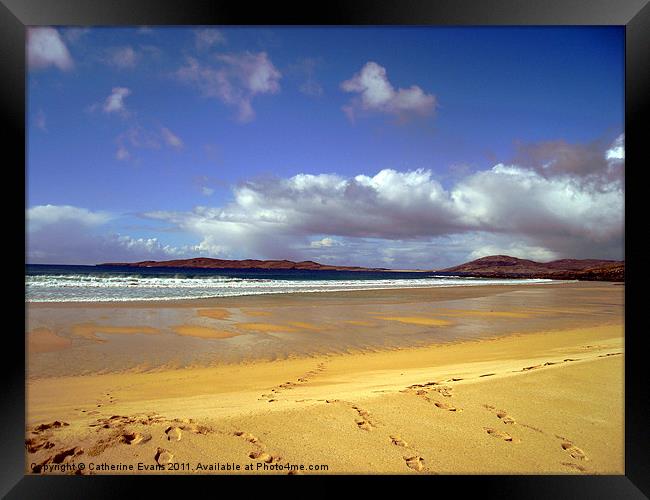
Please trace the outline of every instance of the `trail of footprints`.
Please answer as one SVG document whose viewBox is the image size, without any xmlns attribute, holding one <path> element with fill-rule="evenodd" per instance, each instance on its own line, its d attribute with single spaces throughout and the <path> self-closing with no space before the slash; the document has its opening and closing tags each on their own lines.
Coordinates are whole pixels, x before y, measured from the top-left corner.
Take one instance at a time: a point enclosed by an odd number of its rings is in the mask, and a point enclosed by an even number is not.
<svg viewBox="0 0 650 500">
<path fill-rule="evenodd" d="M 191 419 L 167 419 L 155 413 L 128 416 L 116 415 L 105 418 L 99 418 L 87 426 L 94 430 L 101 436 L 86 450 L 78 446 L 73 447 L 57 446 L 54 431 L 70 426 L 67 422 L 56 421 L 35 426 L 30 432 L 31 436 L 24 441 L 28 453 L 36 453 L 42 450 L 52 450 L 51 454 L 32 466 L 32 473 L 42 472 L 43 466 L 51 464 L 62 464 L 72 462 L 80 455 L 97 456 L 108 448 L 122 444 L 130 446 L 142 445 L 152 440 L 152 434 L 132 430 L 131 425 L 138 424 L 148 426 L 156 424 L 164 424 L 164 435 L 166 440 L 171 442 L 181 440 L 184 431 L 196 434 L 206 434 L 216 431 L 206 426 L 200 425 Z M 153 458 L 157 464 L 164 465 L 171 462 L 174 456 L 172 451 L 157 446 Z M 89 473 L 78 469 L 74 473 Z"/>
<path fill-rule="evenodd" d="M 388 437 L 391 444 L 406 449 L 403 455 L 403 459 L 407 467 L 419 472 L 425 469 L 425 460 L 420 453 L 410 447 L 408 443 L 396 434 L 390 434 Z M 330 399 L 325 402 L 331 404 L 343 404 L 354 410 L 358 416 L 355 420 L 357 426 L 361 431 L 371 432 L 380 425 L 372 416 L 369 411 L 354 403 L 335 399 Z"/>
<path fill-rule="evenodd" d="M 119 401 L 109 392 L 102 394 L 102 397 L 97 399 L 95 405 L 92 409 L 88 409 L 76 408 L 75 410 L 79 412 L 88 416 L 93 416 L 98 415 L 107 408 Z M 104 410 L 99 409 L 104 408 Z"/>
<path fill-rule="evenodd" d="M 197 424 L 193 419 L 166 419 L 157 414 L 125 416 L 116 415 L 106 418 L 98 418 L 88 426 L 108 435 L 97 440 L 87 451 L 80 447 L 57 447 L 54 437 L 54 432 L 70 425 L 61 421 L 39 424 L 30 431 L 31 436 L 24 441 L 29 454 L 51 449 L 53 453 L 32 467 L 32 472 L 39 473 L 45 464 L 69 463 L 82 454 L 97 455 L 107 448 L 118 444 L 139 445 L 149 442 L 152 438 L 151 434 L 128 430 L 128 425 L 136 423 L 147 425 L 167 423 L 164 434 L 168 442 L 181 441 L 184 432 L 203 434 L 219 431 Z M 436 408 L 452 412 L 463 411 L 452 404 L 432 398 L 436 394 L 445 398 L 451 398 L 453 388 L 440 382 L 428 382 L 409 386 L 400 392 L 413 394 L 433 404 Z M 398 435 L 392 434 L 388 436 L 392 445 L 411 451 L 403 456 L 406 466 L 418 472 L 425 470 L 425 459 Z M 294 382 L 289 381 L 270 389 L 271 394 L 263 394 L 261 399 L 273 402 L 282 391 L 289 390 L 306 383 L 325 369 L 325 363 L 320 362 L 315 369 L 306 373 Z M 280 461 L 281 457 L 268 452 L 258 438 L 244 431 L 237 431 L 233 434 L 244 439 L 253 445 L 249 458 L 269 463 Z M 325 402 L 346 404 L 357 413 L 356 424 L 360 430 L 370 432 L 379 425 L 368 411 L 354 403 L 332 399 Z M 585 461 L 590 460 L 583 450 L 576 446 L 568 439 L 558 435 L 561 449 L 574 460 Z M 519 423 L 505 411 L 486 404 L 485 408 L 492 412 L 505 425 L 517 425 L 544 434 L 542 430 L 523 423 Z M 101 411 L 96 409 L 108 407 L 118 401 L 108 392 L 98 401 L 94 409 L 76 409 L 89 416 L 99 415 Z M 487 435 L 511 443 L 520 442 L 508 432 L 492 427 L 483 427 Z M 174 453 L 166 448 L 157 447 L 153 456 L 156 463 L 164 465 L 173 461 Z M 578 361 L 575 357 L 560 361 L 528 366 L 516 371 L 524 372 L 562 363 Z M 582 472 L 588 471 L 585 466 L 571 462 L 560 462 L 563 466 Z M 622 355 L 621 351 L 599 355 L 598 358 Z M 444 382 L 449 383 L 461 381 L 462 377 L 452 377 Z M 497 374 L 487 373 L 478 377 L 489 377 Z"/>
<path fill-rule="evenodd" d="M 28 453 L 36 453 L 42 450 L 52 450 L 51 454 L 32 467 L 32 473 L 40 473 L 46 464 L 59 464 L 73 462 L 76 457 L 85 453 L 90 456 L 97 456 L 109 447 L 121 445 L 132 446 L 140 446 L 145 445 L 152 440 L 152 434 L 133 430 L 135 424 L 148 426 L 155 425 L 162 431 L 162 435 L 169 445 L 155 447 L 152 451 L 152 458 L 159 465 L 163 466 L 174 461 L 173 443 L 181 440 L 186 432 L 202 435 L 217 433 L 224 435 L 231 435 L 244 439 L 254 447 L 247 456 L 251 459 L 273 464 L 283 459 L 279 456 L 268 452 L 265 445 L 255 436 L 243 430 L 229 433 L 196 423 L 193 419 L 168 419 L 156 413 L 129 416 L 116 415 L 106 418 L 99 418 L 88 426 L 101 436 L 86 451 L 80 447 L 57 447 L 54 431 L 70 426 L 67 422 L 57 421 L 35 426 L 30 432 L 31 436 L 25 442 Z M 75 473 L 89 473 L 82 472 L 77 469 Z"/>
<path fill-rule="evenodd" d="M 297 378 L 295 382 L 289 381 L 274 387 L 270 389 L 270 392 L 261 395 L 260 400 L 265 400 L 270 403 L 277 401 L 277 397 L 284 391 L 293 389 L 309 382 L 313 377 L 318 375 L 326 369 L 326 362 L 319 362 L 316 368 L 308 372 Z"/>
<path fill-rule="evenodd" d="M 501 410 L 492 405 L 484 404 L 484 408 L 494 413 L 497 418 L 505 425 L 519 425 L 545 435 L 546 433 L 540 429 L 526 424 L 516 422 L 514 418 L 509 415 L 505 410 Z M 568 439 L 562 436 L 556 435 L 554 436 L 560 440 L 560 446 L 572 459 L 583 461 L 588 461 L 589 459 L 583 450 L 576 446 Z M 517 439 L 512 437 L 509 433 L 490 427 L 483 427 L 487 434 L 508 442 L 520 442 Z M 569 462 L 561 462 L 561 465 L 583 472 L 587 471 L 586 467 L 581 465 Z"/>
<path fill-rule="evenodd" d="M 234 435 L 243 439 L 253 445 L 253 450 L 248 454 L 249 458 L 267 463 L 274 463 L 282 460 L 282 457 L 268 452 L 265 445 L 255 436 L 253 434 L 243 431 L 236 431 Z"/>
<path fill-rule="evenodd" d="M 415 384 L 408 387 L 400 392 L 413 394 L 431 403 L 436 407 L 440 409 L 452 412 L 461 412 L 463 409 L 458 408 L 452 404 L 434 399 L 431 396 L 435 393 L 448 398 L 452 397 L 452 387 L 443 385 L 438 382 L 429 382 L 422 384 Z M 463 380 L 460 378 L 449 379 L 448 382 Z"/>
</svg>

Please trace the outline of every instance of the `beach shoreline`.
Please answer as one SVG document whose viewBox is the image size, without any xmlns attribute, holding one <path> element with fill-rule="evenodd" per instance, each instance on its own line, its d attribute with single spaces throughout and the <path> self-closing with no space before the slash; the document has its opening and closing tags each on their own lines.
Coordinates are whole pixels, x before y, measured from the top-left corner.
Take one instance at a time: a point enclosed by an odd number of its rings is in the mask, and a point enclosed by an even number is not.
<svg viewBox="0 0 650 500">
<path fill-rule="evenodd" d="M 564 297 L 559 302 L 532 306 L 537 290 L 548 285 L 524 285 L 518 295 L 513 289 L 420 291 L 360 292 L 335 293 L 325 300 L 285 297 L 281 308 L 276 298 L 229 298 L 224 302 L 257 312 L 267 309 L 280 318 L 287 302 L 304 308 L 304 300 L 336 308 L 341 300 L 351 308 L 357 300 L 372 311 L 380 302 L 389 302 L 379 317 L 391 332 L 448 328 L 434 321 L 491 325 L 492 335 L 424 345 L 384 346 L 305 355 L 297 350 L 274 360 L 257 359 L 206 366 L 196 363 L 181 367 L 152 366 L 147 370 L 111 370 L 83 375 L 27 377 L 26 471 L 46 473 L 204 473 L 455 474 L 623 474 L 623 366 L 624 338 L 621 287 L 589 284 L 555 284 L 555 289 L 595 304 L 595 312 L 610 304 L 606 313 L 574 313 Z M 136 470 L 50 470 L 56 465 L 125 464 Z M 232 312 L 221 300 L 209 303 L 209 321 L 225 321 Z M 326 335 L 326 331 L 306 329 L 319 323 L 313 314 L 309 323 L 298 320 L 294 337 Z M 104 335 L 122 349 L 134 335 L 123 332 Z M 292 464 L 327 464 L 328 470 L 291 470 Z M 534 318 L 541 314 L 541 320 L 556 313 L 559 327 L 547 328 Z M 415 316 L 411 309 L 428 295 L 429 305 Z M 216 464 L 239 464 L 240 470 L 214 468 Z M 159 342 L 163 335 L 138 335 L 150 342 Z M 499 297 L 500 310 L 488 310 L 494 297 Z M 242 336 L 209 341 L 216 343 L 234 342 Z M 160 468 L 137 471 L 138 463 Z M 501 334 L 507 324 L 516 326 L 509 334 Z M 166 469 L 187 463 L 192 469 Z M 197 468 L 197 464 L 213 464 L 212 469 Z M 184 306 L 193 311 L 197 302 Z M 272 338 L 274 331 L 260 334 Z"/>
</svg>

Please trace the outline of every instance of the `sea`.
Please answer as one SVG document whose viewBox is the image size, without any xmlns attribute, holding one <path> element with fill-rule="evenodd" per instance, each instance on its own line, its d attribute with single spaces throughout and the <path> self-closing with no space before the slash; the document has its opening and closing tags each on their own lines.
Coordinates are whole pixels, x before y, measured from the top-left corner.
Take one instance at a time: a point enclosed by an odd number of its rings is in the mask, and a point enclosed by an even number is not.
<svg viewBox="0 0 650 500">
<path fill-rule="evenodd" d="M 323 292 L 384 289 L 526 284 L 553 282 L 547 279 L 496 279 L 464 277 L 449 273 L 382 271 L 339 271 L 232 269 L 146 268 L 103 266 L 47 265 L 28 264 L 25 269 L 26 302 L 101 302 L 158 301 L 304 292 L 316 293 Z"/>
</svg>

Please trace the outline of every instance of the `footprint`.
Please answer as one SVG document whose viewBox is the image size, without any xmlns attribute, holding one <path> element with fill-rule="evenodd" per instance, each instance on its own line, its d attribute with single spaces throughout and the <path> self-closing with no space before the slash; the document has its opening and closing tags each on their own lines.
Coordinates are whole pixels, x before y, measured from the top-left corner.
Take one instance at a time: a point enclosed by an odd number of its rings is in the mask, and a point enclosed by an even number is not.
<svg viewBox="0 0 650 500">
<path fill-rule="evenodd" d="M 352 405 L 352 408 L 357 411 L 358 415 L 362 418 L 355 419 L 355 422 L 360 429 L 367 431 L 371 431 L 375 425 L 371 422 L 371 418 L 370 413 L 366 410 L 355 405 Z"/>
<path fill-rule="evenodd" d="M 55 444 L 47 440 L 39 440 L 35 438 L 30 438 L 24 441 L 28 452 L 33 453 L 41 449 L 47 449 L 54 448 Z"/>
<path fill-rule="evenodd" d="M 487 377 L 495 375 L 495 373 L 486 373 L 488 374 L 483 374 L 479 376 L 481 377 Z"/>
<path fill-rule="evenodd" d="M 392 444 L 397 445 L 395 446 L 407 447 L 408 445 L 407 443 L 398 436 L 396 434 L 395 436 L 391 435 L 390 437 Z"/>
<path fill-rule="evenodd" d="M 140 443 L 148 441 L 151 439 L 151 436 L 141 434 L 137 432 L 133 432 L 131 433 L 125 433 L 120 437 L 120 441 L 127 444 L 132 445 L 140 444 Z"/>
<path fill-rule="evenodd" d="M 500 419 L 501 419 L 504 424 L 515 424 L 515 420 L 511 417 L 505 412 L 505 411 L 501 410 L 496 413 L 496 416 Z"/>
<path fill-rule="evenodd" d="M 170 426 L 165 431 L 166 436 L 169 441 L 180 441 L 182 434 L 180 427 Z"/>
<path fill-rule="evenodd" d="M 409 457 L 405 456 L 403 457 L 406 462 L 406 465 L 410 468 L 417 471 L 422 471 L 424 467 L 424 459 L 418 455 L 417 455 Z"/>
<path fill-rule="evenodd" d="M 355 419 L 355 421 L 358 427 L 363 430 L 368 431 L 372 431 L 373 427 L 370 423 L 370 422 L 364 419 Z"/>
<path fill-rule="evenodd" d="M 435 402 L 434 405 L 439 408 L 444 410 L 451 411 L 455 412 L 460 410 L 453 406 L 446 403 L 440 402 Z"/>
<path fill-rule="evenodd" d="M 250 458 L 262 461 L 266 463 L 271 463 L 278 462 L 281 458 L 277 456 L 270 454 L 262 450 L 254 450 L 249 455 Z"/>
<path fill-rule="evenodd" d="M 541 365 L 534 365 L 532 366 L 525 367 L 520 371 L 528 371 L 540 368 L 543 366 Z"/>
<path fill-rule="evenodd" d="M 67 450 L 64 450 L 53 456 L 49 461 L 55 464 L 59 464 L 63 463 L 76 456 L 84 453 L 83 449 L 79 447 L 74 447 Z"/>
<path fill-rule="evenodd" d="M 44 465 L 49 464 L 61 464 L 68 461 L 73 458 L 84 453 L 83 449 L 79 447 L 74 447 L 69 449 L 60 451 L 60 452 L 48 458 L 42 462 L 38 464 L 33 464 L 31 467 L 31 471 L 34 473 L 40 473 Z"/>
<path fill-rule="evenodd" d="M 241 437 L 246 440 L 252 443 L 258 443 L 259 439 L 253 435 L 249 433 L 242 431 L 238 431 L 234 433 L 236 436 Z"/>
<path fill-rule="evenodd" d="M 485 431 L 490 435 L 508 442 L 513 442 L 513 437 L 508 433 L 499 431 L 495 429 L 491 428 L 485 428 L 484 426 Z"/>
<path fill-rule="evenodd" d="M 174 455 L 168 450 L 162 448 L 158 448 L 155 457 L 154 457 L 156 461 L 159 465 L 165 465 L 172 462 Z"/>
<path fill-rule="evenodd" d="M 580 460 L 589 460 L 584 452 L 584 451 L 569 442 L 563 442 L 561 445 L 563 450 L 567 451 L 572 458 Z"/>
<path fill-rule="evenodd" d="M 181 430 L 191 432 L 195 434 L 205 435 L 210 433 L 214 431 L 209 427 L 202 425 L 197 424 L 193 422 L 181 424 L 180 428 Z"/>
<path fill-rule="evenodd" d="M 587 469 L 584 467 L 578 464 L 576 464 L 569 462 L 561 462 L 561 465 L 577 470 L 582 472 L 586 472 Z"/>
<path fill-rule="evenodd" d="M 33 432 L 38 433 L 39 433 L 52 428 L 60 428 L 65 426 L 69 426 L 69 424 L 65 422 L 62 422 L 57 420 L 51 423 L 46 423 L 38 425 L 33 429 Z"/>
<path fill-rule="evenodd" d="M 447 397 L 451 397 L 452 396 L 451 391 L 454 390 L 450 387 L 446 386 L 439 386 L 437 387 L 433 387 L 432 390 L 436 392 L 437 392 L 443 396 Z"/>
</svg>

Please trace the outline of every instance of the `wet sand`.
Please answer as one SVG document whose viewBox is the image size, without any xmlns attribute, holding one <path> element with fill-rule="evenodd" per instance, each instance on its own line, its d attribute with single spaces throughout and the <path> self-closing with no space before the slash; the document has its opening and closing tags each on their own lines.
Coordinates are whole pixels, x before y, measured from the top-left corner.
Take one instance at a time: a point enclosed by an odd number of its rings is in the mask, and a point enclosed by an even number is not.
<svg viewBox="0 0 650 500">
<path fill-rule="evenodd" d="M 623 287 L 607 283 L 573 283 L 568 284 L 374 291 L 231 298 L 169 304 L 29 305 L 27 337 L 37 346 L 43 328 L 70 343 L 54 351 L 30 350 L 27 384 L 26 471 L 75 473 L 71 466 L 85 463 L 84 473 L 289 473 L 294 466 L 306 466 L 302 473 L 428 473 L 623 474 Z M 309 465 L 327 465 L 327 470 L 309 470 Z M 66 360 L 76 356 L 79 361 L 72 366 Z"/>
</svg>

